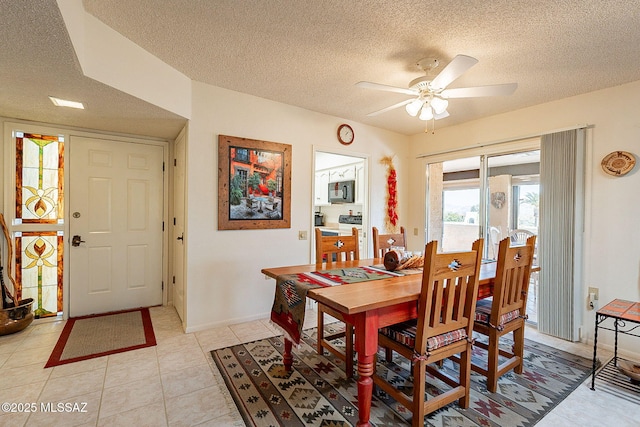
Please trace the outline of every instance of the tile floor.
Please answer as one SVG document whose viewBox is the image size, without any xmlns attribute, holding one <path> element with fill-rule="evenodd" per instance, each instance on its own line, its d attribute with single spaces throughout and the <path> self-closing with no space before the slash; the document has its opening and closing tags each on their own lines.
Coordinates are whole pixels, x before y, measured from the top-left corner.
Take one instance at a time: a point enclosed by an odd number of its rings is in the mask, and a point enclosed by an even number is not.
<svg viewBox="0 0 640 427">
<path fill-rule="evenodd" d="M 71 409 L 85 409 L 85 412 L 29 413 L 0 413 L 0 426 L 240 426 L 244 425 L 209 354 L 211 350 L 278 334 L 266 319 L 184 335 L 177 315 L 172 307 L 158 307 L 150 309 L 158 346 L 46 369 L 42 369 L 64 325 L 63 321 L 52 322 L 38 321 L 21 333 L 0 337 L 0 402 L 22 403 L 60 402 L 87 405 Z M 640 425 L 640 411 L 637 406 L 597 390 L 592 392 L 585 382 L 540 422 L 538 426 L 609 426 L 615 422 L 616 427 Z M 527 332 L 528 338 L 550 344 L 558 348 L 591 358 L 593 348 L 547 337 L 530 328 Z M 305 327 L 315 327 L 315 312 L 309 310 Z"/>
</svg>

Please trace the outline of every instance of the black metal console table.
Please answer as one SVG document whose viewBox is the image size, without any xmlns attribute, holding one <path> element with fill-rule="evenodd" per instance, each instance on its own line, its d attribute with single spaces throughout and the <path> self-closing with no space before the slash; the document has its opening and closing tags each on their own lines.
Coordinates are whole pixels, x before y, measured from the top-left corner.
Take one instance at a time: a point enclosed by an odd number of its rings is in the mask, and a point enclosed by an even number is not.
<svg viewBox="0 0 640 427">
<path fill-rule="evenodd" d="M 615 332 L 614 357 L 613 361 L 615 366 L 617 366 L 617 361 L 618 333 L 640 337 L 639 333 L 632 332 L 640 327 L 640 302 L 636 302 L 618 299 L 615 299 L 597 311 L 595 321 L 594 346 L 592 373 L 591 390 L 595 390 L 594 385 L 595 381 L 597 354 L 597 347 L 598 329 L 610 330 Z M 613 328 L 602 326 L 602 323 L 609 318 L 613 319 Z"/>
</svg>

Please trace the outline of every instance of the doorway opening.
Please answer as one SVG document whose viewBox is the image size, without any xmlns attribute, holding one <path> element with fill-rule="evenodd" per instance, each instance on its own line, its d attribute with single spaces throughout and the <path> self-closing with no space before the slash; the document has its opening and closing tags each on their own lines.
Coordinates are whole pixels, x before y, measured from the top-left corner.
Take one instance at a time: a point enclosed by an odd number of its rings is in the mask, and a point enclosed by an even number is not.
<svg viewBox="0 0 640 427">
<path fill-rule="evenodd" d="M 368 156 L 359 154 L 335 151 L 314 150 L 314 165 L 313 228 L 320 228 L 324 233 L 351 234 L 352 226 L 358 229 L 360 240 L 360 253 L 362 258 L 368 256 L 368 232 L 369 214 L 368 197 Z M 354 194 L 345 196 L 345 200 L 338 200 L 334 197 L 330 197 L 329 186 L 341 183 L 349 183 L 349 188 L 353 188 Z M 315 259 L 314 252 L 311 259 Z"/>
</svg>

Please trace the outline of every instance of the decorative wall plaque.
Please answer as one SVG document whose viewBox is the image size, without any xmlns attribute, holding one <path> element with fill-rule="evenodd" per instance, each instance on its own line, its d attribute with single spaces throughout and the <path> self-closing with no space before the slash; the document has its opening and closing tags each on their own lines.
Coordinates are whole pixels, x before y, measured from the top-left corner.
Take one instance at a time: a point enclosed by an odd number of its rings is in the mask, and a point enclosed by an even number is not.
<svg viewBox="0 0 640 427">
<path fill-rule="evenodd" d="M 615 151 L 607 155 L 602 159 L 601 166 L 606 173 L 613 176 L 622 176 L 631 171 L 634 167 L 636 162 L 634 154 L 624 151 Z"/>
</svg>

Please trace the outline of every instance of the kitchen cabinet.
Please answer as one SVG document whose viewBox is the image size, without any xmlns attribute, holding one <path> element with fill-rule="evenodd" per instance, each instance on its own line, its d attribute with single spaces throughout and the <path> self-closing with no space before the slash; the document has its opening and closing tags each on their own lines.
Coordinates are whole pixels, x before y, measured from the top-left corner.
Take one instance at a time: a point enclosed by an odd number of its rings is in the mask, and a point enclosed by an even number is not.
<svg viewBox="0 0 640 427">
<path fill-rule="evenodd" d="M 315 177 L 314 202 L 314 206 L 326 206 L 330 204 L 328 200 L 329 171 L 322 171 L 320 172 L 316 172 Z"/>
<path fill-rule="evenodd" d="M 364 164 L 360 164 L 355 166 L 355 175 L 356 185 L 355 204 L 364 204 L 365 198 L 365 191 L 366 185 L 365 187 L 364 168 Z"/>
<path fill-rule="evenodd" d="M 328 184 L 331 183 L 351 180 L 355 180 L 356 183 L 354 204 L 364 204 L 364 197 L 366 185 L 364 177 L 364 163 L 357 163 L 328 169 L 320 170 L 315 172 L 314 201 L 314 206 L 326 206 L 331 204 L 328 198 Z"/>
</svg>

